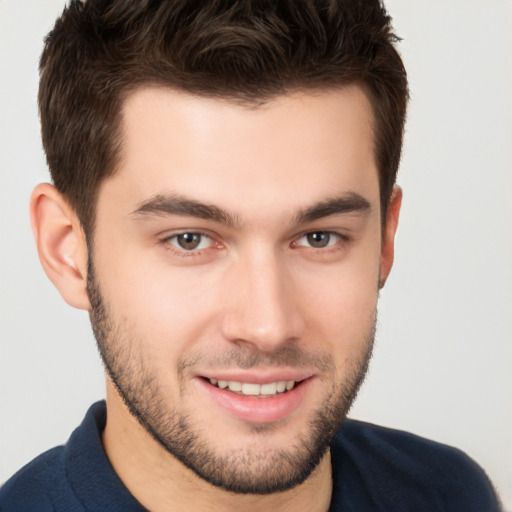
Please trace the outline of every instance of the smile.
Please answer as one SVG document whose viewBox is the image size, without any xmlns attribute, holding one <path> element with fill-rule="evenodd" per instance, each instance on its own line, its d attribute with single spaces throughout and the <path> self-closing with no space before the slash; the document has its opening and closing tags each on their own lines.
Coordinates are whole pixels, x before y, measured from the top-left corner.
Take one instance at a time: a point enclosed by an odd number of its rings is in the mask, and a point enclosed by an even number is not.
<svg viewBox="0 0 512 512">
<path fill-rule="evenodd" d="M 315 375 L 308 371 L 287 370 L 271 372 L 275 375 L 264 375 L 260 372 L 244 372 L 244 375 L 228 372 L 224 374 L 215 376 L 209 375 L 198 376 L 195 381 L 211 402 L 207 402 L 209 408 L 212 401 L 222 411 L 230 416 L 247 423 L 258 424 L 273 423 L 285 420 L 293 415 L 307 403 L 306 399 L 316 380 Z"/>
<path fill-rule="evenodd" d="M 269 383 L 261 384 L 236 381 L 231 381 L 212 379 L 208 379 L 211 384 L 221 389 L 228 389 L 233 392 L 248 396 L 272 396 L 292 390 L 296 386 L 296 381 L 292 380 L 284 381 L 278 381 Z"/>
</svg>

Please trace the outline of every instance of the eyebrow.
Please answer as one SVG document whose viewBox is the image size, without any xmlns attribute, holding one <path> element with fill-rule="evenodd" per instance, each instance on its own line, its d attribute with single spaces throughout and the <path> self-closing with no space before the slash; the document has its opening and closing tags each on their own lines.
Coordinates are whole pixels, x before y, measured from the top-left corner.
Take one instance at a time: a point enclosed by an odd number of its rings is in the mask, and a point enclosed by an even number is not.
<svg viewBox="0 0 512 512">
<path fill-rule="evenodd" d="M 335 215 L 354 213 L 369 213 L 371 210 L 371 205 L 369 201 L 360 194 L 353 192 L 349 192 L 344 195 L 332 198 L 313 205 L 297 214 L 296 219 L 296 224 L 302 224 L 314 221 L 323 218 Z"/>
<path fill-rule="evenodd" d="M 130 215 L 142 218 L 146 217 L 172 215 L 194 217 L 221 223 L 231 227 L 241 225 L 237 216 L 214 205 L 204 203 L 176 194 L 170 195 L 157 195 L 141 203 Z M 355 192 L 349 192 L 342 195 L 319 202 L 306 209 L 300 211 L 295 215 L 294 222 L 298 225 L 314 221 L 329 216 L 353 213 L 368 213 L 371 209 L 371 204 L 367 199 Z"/>
<path fill-rule="evenodd" d="M 230 226 L 234 226 L 239 224 L 238 220 L 236 216 L 212 204 L 207 204 L 175 194 L 171 195 L 158 195 L 144 202 L 135 210 L 130 214 L 139 217 L 173 215 L 194 217 L 217 222 Z"/>
</svg>

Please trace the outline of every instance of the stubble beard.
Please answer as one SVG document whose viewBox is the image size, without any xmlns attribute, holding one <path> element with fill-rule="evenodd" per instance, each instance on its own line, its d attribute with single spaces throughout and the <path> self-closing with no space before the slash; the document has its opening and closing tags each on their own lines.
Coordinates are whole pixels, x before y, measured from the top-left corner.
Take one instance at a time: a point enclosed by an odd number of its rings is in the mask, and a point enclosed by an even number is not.
<svg viewBox="0 0 512 512">
<path fill-rule="evenodd" d="M 354 401 L 367 373 L 374 343 L 376 318 L 362 343 L 362 349 L 358 359 L 352 363 L 349 372 L 336 382 L 333 362 L 330 356 L 313 356 L 297 348 L 286 348 L 278 353 L 261 355 L 241 352 L 235 355 L 231 352 L 223 361 L 232 363 L 233 367 L 255 367 L 289 363 L 292 367 L 301 363 L 308 364 L 316 357 L 317 364 L 332 383 L 331 390 L 312 416 L 306 435 L 302 436 L 292 448 L 267 451 L 258 450 L 258 436 L 264 436 L 273 429 L 274 425 L 254 425 L 251 429 L 256 439 L 254 446 L 247 446 L 242 449 L 229 449 L 227 439 L 224 453 L 212 448 L 208 443 L 206 433 L 200 427 L 193 425 L 187 414 L 172 408 L 161 391 L 155 375 L 144 361 L 143 354 L 132 354 L 134 342 L 113 322 L 113 317 L 104 301 L 90 259 L 88 271 L 87 290 L 91 306 L 90 315 L 91 323 L 103 363 L 109 376 L 128 409 L 152 437 L 168 452 L 206 482 L 230 492 L 246 494 L 270 494 L 290 489 L 302 483 L 308 478 L 327 452 L 330 444 Z M 191 362 L 181 361 L 181 369 Z"/>
</svg>

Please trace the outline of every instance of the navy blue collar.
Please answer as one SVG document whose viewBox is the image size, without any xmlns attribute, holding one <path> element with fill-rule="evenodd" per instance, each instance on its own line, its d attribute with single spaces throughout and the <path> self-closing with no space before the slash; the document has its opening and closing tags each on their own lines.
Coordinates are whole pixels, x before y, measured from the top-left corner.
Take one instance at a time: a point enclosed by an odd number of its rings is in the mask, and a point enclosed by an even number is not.
<svg viewBox="0 0 512 512">
<path fill-rule="evenodd" d="M 114 512 L 147 512 L 145 508 L 133 497 L 118 477 L 108 459 L 101 441 L 101 435 L 106 425 L 106 406 L 104 401 L 100 401 L 90 407 L 82 423 L 72 434 L 65 447 L 65 460 L 67 477 L 76 497 L 88 511 L 95 512 L 105 511 Z"/>
</svg>

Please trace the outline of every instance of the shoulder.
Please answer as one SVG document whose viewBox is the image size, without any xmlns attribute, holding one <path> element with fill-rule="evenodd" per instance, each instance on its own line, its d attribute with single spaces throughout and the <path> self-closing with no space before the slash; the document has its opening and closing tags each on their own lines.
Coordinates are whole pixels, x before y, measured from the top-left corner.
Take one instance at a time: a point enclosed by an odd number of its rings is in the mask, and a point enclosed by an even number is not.
<svg viewBox="0 0 512 512">
<path fill-rule="evenodd" d="M 116 474 L 109 462 L 101 442 L 101 436 L 106 420 L 106 408 L 104 400 L 91 405 L 81 424 L 74 430 L 66 444 L 43 453 L 15 474 L 0 490 L 0 512 L 83 512 L 87 511 L 140 512 L 145 510 L 128 491 Z"/>
<path fill-rule="evenodd" d="M 0 489 L 0 512 L 52 512 L 58 511 L 75 512 L 86 510 L 82 497 L 76 486 L 81 473 L 76 468 L 88 470 L 95 476 L 98 472 L 97 467 L 91 468 L 91 457 L 94 453 L 101 452 L 96 458 L 101 458 L 102 449 L 98 431 L 104 426 L 106 414 L 104 402 L 98 402 L 90 407 L 81 425 L 75 429 L 66 444 L 49 450 L 38 456 L 12 476 Z M 103 477 L 99 474 L 98 479 Z"/>
<path fill-rule="evenodd" d="M 65 466 L 65 450 L 63 446 L 58 446 L 40 455 L 14 474 L 0 489 L 0 509 L 4 512 L 37 512 L 54 511 L 56 503 L 65 499 L 70 506 L 68 511 L 81 510 L 73 507 L 73 503 L 69 499 L 73 492 L 67 487 L 67 482 Z"/>
<path fill-rule="evenodd" d="M 335 486 L 344 488 L 342 493 L 350 492 L 347 482 L 351 482 L 351 487 L 358 492 L 393 507 L 392 510 L 443 511 L 498 511 L 499 508 L 492 485 L 482 469 L 461 450 L 402 431 L 353 420 L 346 420 L 337 435 L 331 448 Z"/>
</svg>

